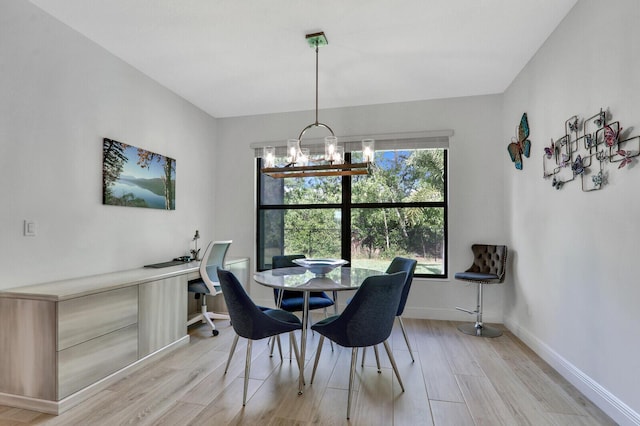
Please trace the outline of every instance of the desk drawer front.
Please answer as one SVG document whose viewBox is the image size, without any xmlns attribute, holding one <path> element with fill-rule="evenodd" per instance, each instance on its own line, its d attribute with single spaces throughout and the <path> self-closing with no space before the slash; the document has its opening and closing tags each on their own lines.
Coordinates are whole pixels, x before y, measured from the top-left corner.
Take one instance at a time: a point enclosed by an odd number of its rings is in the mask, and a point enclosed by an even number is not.
<svg viewBox="0 0 640 426">
<path fill-rule="evenodd" d="M 138 312 L 138 294 L 137 285 L 124 288 L 95 294 L 68 300 L 59 303 L 58 310 L 59 327 L 58 332 L 58 350 L 62 350 L 97 337 L 136 323 Z"/>
<path fill-rule="evenodd" d="M 91 340 L 64 350 L 58 353 L 58 401 L 83 388 L 136 361 L 138 349 L 138 329 L 136 323 L 125 328 Z"/>
</svg>

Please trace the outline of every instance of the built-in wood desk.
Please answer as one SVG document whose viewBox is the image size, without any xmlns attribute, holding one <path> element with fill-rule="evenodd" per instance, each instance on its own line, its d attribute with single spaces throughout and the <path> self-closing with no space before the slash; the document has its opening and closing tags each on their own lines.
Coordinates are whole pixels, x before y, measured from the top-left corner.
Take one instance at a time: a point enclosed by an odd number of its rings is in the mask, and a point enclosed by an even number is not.
<svg viewBox="0 0 640 426">
<path fill-rule="evenodd" d="M 0 404 L 55 414 L 63 412 L 159 355 L 188 343 L 187 324 L 187 281 L 199 277 L 198 261 L 159 269 L 143 268 L 33 285 L 0 291 Z M 248 278 L 249 262 L 248 258 L 228 258 L 224 267 L 230 269 L 246 285 Z"/>
</svg>

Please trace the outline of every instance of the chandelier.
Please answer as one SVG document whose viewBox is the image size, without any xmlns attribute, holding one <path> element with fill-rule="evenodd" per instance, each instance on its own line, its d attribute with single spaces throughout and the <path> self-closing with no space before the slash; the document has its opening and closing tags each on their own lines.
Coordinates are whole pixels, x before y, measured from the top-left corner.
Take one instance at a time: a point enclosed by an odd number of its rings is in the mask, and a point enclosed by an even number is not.
<svg viewBox="0 0 640 426">
<path fill-rule="evenodd" d="M 319 47 L 329 44 L 323 31 L 306 35 L 306 39 L 311 48 L 315 48 L 316 58 L 315 81 L 315 122 L 308 125 L 301 131 L 297 139 L 288 139 L 287 144 L 286 163 L 280 167 L 276 166 L 276 152 L 274 146 L 264 146 L 263 151 L 263 167 L 260 172 L 274 178 L 301 177 L 365 175 L 369 174 L 374 160 L 375 148 L 375 139 L 362 139 L 362 162 L 356 163 L 350 163 L 345 161 L 343 146 L 338 145 L 338 141 L 331 127 L 318 121 L 318 57 Z M 301 148 L 301 141 L 305 133 L 310 129 L 316 127 L 321 127 L 327 130 L 331 135 L 325 137 L 324 156 L 319 160 L 312 160 L 308 148 Z"/>
</svg>

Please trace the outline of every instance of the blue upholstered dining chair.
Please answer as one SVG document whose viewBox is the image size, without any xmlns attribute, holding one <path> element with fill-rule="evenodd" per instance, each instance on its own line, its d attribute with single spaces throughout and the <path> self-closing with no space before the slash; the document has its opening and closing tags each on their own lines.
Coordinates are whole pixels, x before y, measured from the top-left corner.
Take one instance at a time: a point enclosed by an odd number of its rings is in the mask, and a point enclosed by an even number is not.
<svg viewBox="0 0 640 426">
<path fill-rule="evenodd" d="M 401 317 L 403 313 L 411 286 L 417 264 L 417 260 L 401 257 L 395 257 L 387 268 L 386 273 L 390 274 L 398 272 L 405 272 L 406 276 L 404 284 L 401 298 L 396 315 L 399 323 L 408 349 L 413 363 L 415 361 L 410 343 Z M 378 369 L 380 372 L 380 364 L 377 349 L 374 345 L 374 347 Z M 365 355 L 365 349 L 363 349 L 361 365 L 364 365 Z"/>
<path fill-rule="evenodd" d="M 302 292 L 298 291 L 284 290 L 274 289 L 274 299 L 276 306 L 289 312 L 299 312 L 303 311 L 304 300 Z M 309 296 L 309 310 L 324 309 L 326 315 L 326 308 L 334 305 L 334 301 L 324 292 L 311 292 Z M 272 257 L 272 269 L 299 266 L 292 260 L 305 258 L 305 256 L 300 254 L 292 255 L 278 255 Z"/>
<path fill-rule="evenodd" d="M 228 315 L 208 311 L 206 300 L 206 295 L 215 296 L 220 294 L 220 290 L 216 271 L 218 267 L 223 268 L 225 258 L 232 241 L 211 241 L 205 250 L 199 267 L 200 279 L 192 280 L 188 282 L 188 291 L 195 294 L 195 298 L 201 300 L 201 313 L 188 321 L 187 326 L 199 321 L 208 323 L 211 328 L 213 336 L 220 334 L 212 321 L 215 319 L 229 320 Z"/>
<path fill-rule="evenodd" d="M 303 312 L 304 300 L 303 292 L 290 290 L 281 290 L 273 288 L 275 306 L 289 312 Z M 334 305 L 334 301 L 324 292 L 310 292 L 309 297 L 309 311 L 320 309 L 324 309 L 325 317 L 327 316 L 326 308 Z M 277 255 L 272 257 L 272 269 L 291 267 L 295 267 L 299 266 L 292 260 L 307 258 L 302 254 L 294 254 L 290 255 Z M 311 323 L 311 315 L 309 315 L 308 327 Z M 291 346 L 289 349 L 289 358 L 291 358 Z M 274 346 L 271 346 L 271 353 L 272 355 Z"/>
<path fill-rule="evenodd" d="M 371 276 L 365 279 L 361 286 L 345 309 L 340 315 L 327 318 L 314 324 L 311 328 L 321 335 L 317 349 L 311 381 L 313 383 L 325 336 L 340 346 L 352 348 L 347 409 L 347 419 L 350 418 L 352 392 L 358 348 L 363 348 L 383 343 L 401 388 L 404 393 L 404 387 L 401 379 L 392 353 L 387 340 L 391 333 L 394 321 L 402 295 L 406 275 L 405 271 L 391 274 Z"/>
<path fill-rule="evenodd" d="M 263 309 L 254 304 L 232 272 L 218 268 L 217 273 L 224 298 L 231 320 L 232 327 L 236 333 L 225 368 L 225 375 L 240 336 L 248 339 L 245 366 L 244 379 L 243 406 L 246 405 L 246 401 L 251 361 L 252 341 L 274 336 L 278 339 L 280 334 L 288 332 L 295 351 L 299 373 L 301 364 L 294 331 L 302 329 L 301 321 L 292 313 L 278 309 Z"/>
<path fill-rule="evenodd" d="M 404 311 L 409 292 L 411 287 L 417 263 L 416 259 L 411 259 L 400 257 L 395 257 L 385 272 L 389 274 L 400 272 L 405 272 L 406 276 L 400 301 L 396 315 L 399 323 L 413 363 L 414 359 L 411 346 L 401 317 Z"/>
</svg>

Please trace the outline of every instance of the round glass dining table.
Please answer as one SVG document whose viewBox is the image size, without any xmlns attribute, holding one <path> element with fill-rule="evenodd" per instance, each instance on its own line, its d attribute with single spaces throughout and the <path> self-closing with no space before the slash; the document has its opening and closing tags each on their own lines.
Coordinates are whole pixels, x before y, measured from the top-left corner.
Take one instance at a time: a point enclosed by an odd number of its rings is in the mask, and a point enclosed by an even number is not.
<svg viewBox="0 0 640 426">
<path fill-rule="evenodd" d="M 350 267 L 343 267 L 337 268 L 324 275 L 317 275 L 302 267 L 288 267 L 262 271 L 254 274 L 254 280 L 260 284 L 277 289 L 299 291 L 303 292 L 302 334 L 300 346 L 300 372 L 298 393 L 302 395 L 304 384 L 304 368 L 306 348 L 307 327 L 309 311 L 309 298 L 311 292 L 328 291 L 332 292 L 358 289 L 364 280 L 370 276 L 383 274 L 383 272 L 364 268 Z"/>
</svg>

